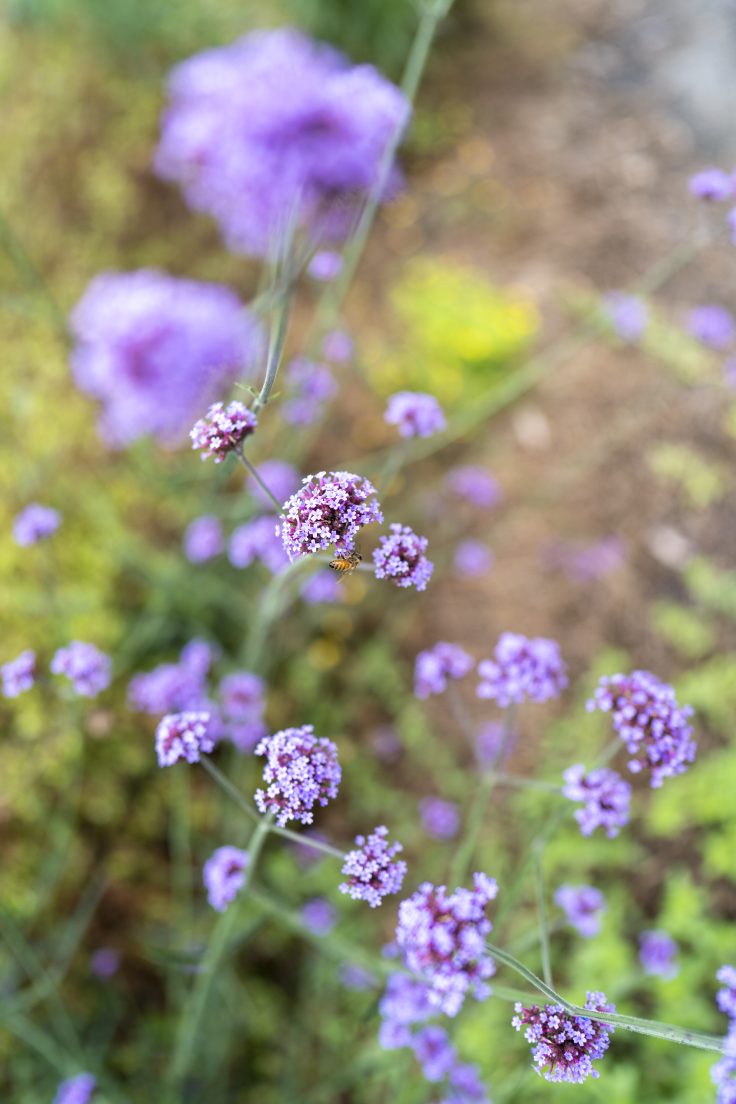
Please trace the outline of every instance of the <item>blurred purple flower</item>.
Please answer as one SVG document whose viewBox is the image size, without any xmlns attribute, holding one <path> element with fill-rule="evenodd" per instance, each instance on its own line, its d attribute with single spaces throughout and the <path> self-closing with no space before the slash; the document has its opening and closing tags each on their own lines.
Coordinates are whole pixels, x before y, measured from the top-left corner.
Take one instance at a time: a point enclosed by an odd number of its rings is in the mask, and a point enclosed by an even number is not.
<svg viewBox="0 0 736 1104">
<path fill-rule="evenodd" d="M 460 818 L 457 804 L 437 797 L 428 797 L 420 800 L 419 805 L 421 820 L 425 831 L 431 836 L 437 839 L 444 840 L 451 839 L 456 835 L 460 825 Z"/>
<path fill-rule="evenodd" d="M 397 587 L 404 588 L 414 586 L 419 591 L 425 590 L 434 570 L 434 564 L 424 555 L 428 543 L 427 538 L 418 535 L 410 528 L 397 523 L 389 525 L 391 535 L 379 537 L 379 546 L 373 552 L 376 579 L 391 579 Z"/>
<path fill-rule="evenodd" d="M 697 307 L 690 312 L 687 321 L 687 328 L 689 333 L 703 344 L 715 350 L 722 351 L 732 344 L 736 335 L 736 324 L 730 311 L 718 305 L 708 304 Z"/>
<path fill-rule="evenodd" d="M 198 413 L 240 375 L 256 366 L 263 352 L 263 339 L 260 325 L 228 287 L 172 277 L 154 270 L 142 270 L 130 273 L 102 273 L 91 282 L 71 316 L 71 329 L 77 343 L 71 360 L 75 385 L 103 403 L 99 430 L 106 444 L 121 448 L 140 436 L 151 434 L 163 445 L 177 444 L 189 430 Z"/>
<path fill-rule="evenodd" d="M 624 341 L 633 343 L 638 341 L 643 335 L 648 323 L 648 309 L 644 301 L 639 298 L 620 291 L 613 291 L 604 296 L 603 305 L 609 321 L 618 337 Z"/>
<path fill-rule="evenodd" d="M 491 1104 L 480 1078 L 477 1068 L 471 1064 L 457 1062 L 450 1071 L 448 1077 L 452 1090 L 441 1104 Z"/>
<path fill-rule="evenodd" d="M 101 947 L 94 952 L 90 957 L 90 969 L 95 976 L 102 980 L 108 980 L 114 976 L 118 971 L 120 966 L 120 955 L 118 951 L 110 947 Z"/>
<path fill-rule="evenodd" d="M 485 724 L 479 729 L 476 739 L 476 756 L 482 767 L 493 767 L 501 762 L 505 762 L 512 752 L 517 740 L 518 734 L 516 730 L 512 729 L 507 733 L 506 725 L 499 721 L 492 721 Z M 502 760 L 498 760 L 505 742 L 506 744 Z"/>
<path fill-rule="evenodd" d="M 474 540 L 466 540 L 456 546 L 454 554 L 454 565 L 456 573 L 461 577 L 467 578 L 481 576 L 487 573 L 493 565 L 494 559 L 493 555 L 489 548 L 481 542 Z"/>
<path fill-rule="evenodd" d="M 178 663 L 160 665 L 149 672 L 143 672 L 133 676 L 128 687 L 128 701 L 132 708 L 153 715 L 199 709 L 206 697 L 205 681 L 212 659 L 211 647 L 202 641 L 193 640 L 182 650 Z"/>
<path fill-rule="evenodd" d="M 190 763 L 199 762 L 202 753 L 211 752 L 215 745 L 209 730 L 210 722 L 210 714 L 202 711 L 187 711 L 164 716 L 157 726 L 155 738 L 157 756 L 160 768 L 174 765 L 180 758 Z"/>
<path fill-rule="evenodd" d="M 609 838 L 615 837 L 621 828 L 628 822 L 631 788 L 616 772 L 607 768 L 599 768 L 587 772 L 581 763 L 567 769 L 563 774 L 564 783 L 563 795 L 572 801 L 581 801 L 585 805 L 574 814 L 583 835 L 588 836 L 599 827 L 603 827 Z"/>
<path fill-rule="evenodd" d="M 436 398 L 430 394 L 418 392 L 401 391 L 389 397 L 384 419 L 387 424 L 397 426 L 401 437 L 428 437 L 444 430 L 446 423 L 444 414 Z"/>
<path fill-rule="evenodd" d="M 14 518 L 12 530 L 15 543 L 22 547 L 28 547 L 48 538 L 57 530 L 61 523 L 61 515 L 55 509 L 36 503 L 30 503 Z"/>
<path fill-rule="evenodd" d="M 51 661 L 50 669 L 53 674 L 62 675 L 70 680 L 76 693 L 86 697 L 95 697 L 109 686 L 112 675 L 112 665 L 110 657 L 90 643 L 79 641 L 72 641 L 65 647 L 58 649 Z"/>
<path fill-rule="evenodd" d="M 401 974 L 394 974 L 389 977 L 384 994 L 379 1003 L 379 1012 L 383 1021 L 379 1033 L 379 1042 L 383 1049 L 394 1049 L 410 1045 L 411 1041 L 410 1025 L 426 1021 L 436 1011 L 430 1001 L 428 987 L 414 978 Z"/>
<path fill-rule="evenodd" d="M 283 502 L 296 491 L 301 482 L 301 477 L 293 466 L 282 460 L 272 459 L 259 464 L 257 470 L 263 481 L 278 501 Z M 248 480 L 248 487 L 254 498 L 269 510 L 273 510 L 273 503 L 253 477 L 249 475 Z"/>
<path fill-rule="evenodd" d="M 189 561 L 196 564 L 205 562 L 217 556 L 223 551 L 224 541 L 221 523 L 215 516 L 205 515 L 192 520 L 185 532 L 183 542 L 185 554 Z"/>
<path fill-rule="evenodd" d="M 402 743 L 395 728 L 391 725 L 383 725 L 374 730 L 371 743 L 376 757 L 383 762 L 389 763 L 395 761 L 400 755 L 403 749 Z"/>
<path fill-rule="evenodd" d="M 341 774 L 336 745 L 328 739 L 314 737 L 312 724 L 296 728 L 287 728 L 263 739 L 255 749 L 255 755 L 265 756 L 264 779 L 267 788 L 256 790 L 255 801 L 261 814 L 270 813 L 276 817 L 277 824 L 283 827 L 290 820 L 296 820 L 303 824 L 312 824 L 314 805 L 324 806 L 337 795 Z"/>
<path fill-rule="evenodd" d="M 379 907 L 384 897 L 400 891 L 407 869 L 406 862 L 395 858 L 403 849 L 400 843 L 388 844 L 388 829 L 384 826 L 379 826 L 367 837 L 360 835 L 356 837 L 357 848 L 346 855 L 342 871 L 347 880 L 339 886 L 339 890 L 356 900 L 365 900 L 372 907 Z"/>
<path fill-rule="evenodd" d="M 246 568 L 257 560 L 264 564 L 273 574 L 278 574 L 286 568 L 289 562 L 276 531 L 277 522 L 275 515 L 263 515 L 237 527 L 231 535 L 228 551 L 228 558 L 233 566 L 240 569 Z"/>
<path fill-rule="evenodd" d="M 445 1078 L 456 1061 L 456 1052 L 445 1029 L 437 1025 L 428 1025 L 420 1030 L 412 1039 L 412 1047 L 426 1080 L 432 1083 L 436 1083 Z"/>
<path fill-rule="evenodd" d="M 231 453 L 240 449 L 244 440 L 254 433 L 258 423 L 256 416 L 241 401 L 232 401 L 226 406 L 221 402 L 216 402 L 210 406 L 205 416 L 199 419 L 190 430 L 192 448 L 202 452 L 201 459 L 213 458 L 215 463 L 220 463 Z"/>
<path fill-rule="evenodd" d="M 731 242 L 736 245 L 736 207 L 729 211 L 726 217 L 726 223 L 729 229 L 731 236 Z"/>
<path fill-rule="evenodd" d="M 736 1026 L 732 1021 L 729 1033 L 724 1042 L 724 1056 L 711 1069 L 711 1078 L 717 1089 L 716 1104 L 736 1104 Z"/>
<path fill-rule="evenodd" d="M 369 65 L 352 67 L 335 49 L 312 41 L 293 29 L 254 32 L 225 47 L 206 50 L 179 64 L 170 75 L 168 85 L 170 105 L 163 119 L 161 139 L 153 163 L 159 177 L 180 183 L 190 206 L 214 216 L 231 250 L 265 256 L 294 220 L 307 228 L 312 239 L 322 240 L 348 232 L 363 198 L 375 184 L 386 148 L 404 130 L 411 109 L 403 94 Z"/>
<path fill-rule="evenodd" d="M 679 950 L 678 945 L 666 932 L 655 930 L 642 932 L 639 941 L 639 958 L 645 974 L 660 977 L 665 980 L 670 980 L 677 976 L 679 969 L 676 959 Z"/>
<path fill-rule="evenodd" d="M 36 652 L 30 649 L 26 649 L 13 660 L 7 662 L 0 667 L 0 674 L 2 678 L 4 698 L 13 698 L 31 689 L 34 685 L 36 673 Z"/>
<path fill-rule="evenodd" d="M 377 493 L 372 483 L 363 477 L 346 472 L 322 472 L 305 477 L 301 488 L 284 503 L 280 531 L 284 549 L 291 560 L 334 546 L 337 554 L 353 550 L 356 536 L 362 527 L 374 522 L 381 522 L 383 518 L 378 501 L 371 497 Z"/>
<path fill-rule="evenodd" d="M 333 929 L 337 920 L 336 910 L 323 898 L 315 898 L 304 905 L 301 911 L 302 920 L 308 929 L 314 934 L 320 936 L 328 935 Z"/>
<path fill-rule="evenodd" d="M 580 583 L 592 582 L 605 576 L 618 568 L 623 562 L 625 553 L 622 541 L 616 537 L 608 537 L 586 546 L 561 541 L 548 545 L 544 552 L 546 563 L 552 568 L 562 570 L 574 581 Z"/>
<path fill-rule="evenodd" d="M 340 966 L 339 975 L 341 982 L 346 988 L 356 991 L 362 991 L 375 988 L 377 984 L 377 979 L 375 975 L 356 963 L 345 963 Z"/>
<path fill-rule="evenodd" d="M 243 887 L 249 860 L 248 852 L 227 845 L 216 849 L 205 863 L 203 869 L 203 879 L 210 905 L 219 912 L 224 912 Z"/>
<path fill-rule="evenodd" d="M 264 698 L 265 688 L 263 680 L 259 676 L 247 671 L 239 671 L 226 676 L 221 680 L 219 690 L 224 715 L 229 719 L 246 720 L 261 716 L 264 708 Z"/>
<path fill-rule="evenodd" d="M 312 278 L 319 281 L 328 282 L 338 277 L 343 268 L 343 258 L 341 254 L 334 251 L 323 250 L 315 253 L 308 265 L 307 272 Z"/>
<path fill-rule="evenodd" d="M 282 404 L 282 416 L 289 425 L 309 425 L 321 414 L 323 405 L 333 398 L 337 391 L 337 385 L 331 372 L 324 366 L 304 358 L 295 358 L 290 364 L 285 373 L 285 383 L 289 390 L 289 398 Z"/>
<path fill-rule="evenodd" d="M 561 885 L 554 894 L 554 902 L 565 912 L 567 922 L 579 932 L 584 938 L 592 938 L 599 934 L 601 923 L 601 917 L 606 908 L 605 899 L 602 893 L 597 889 L 591 886 L 585 885 L 574 886 L 570 885 Z"/>
<path fill-rule="evenodd" d="M 478 665 L 479 683 L 477 689 L 477 697 L 495 700 L 504 709 L 513 703 L 521 703 L 527 699 L 539 703 L 557 697 L 567 685 L 567 676 L 557 642 L 544 638 L 528 638 L 520 634 L 506 632 L 501 635 L 496 646 L 493 660 L 482 660 Z"/>
<path fill-rule="evenodd" d="M 331 603 L 339 601 L 343 598 L 345 592 L 338 577 L 328 570 L 315 572 L 303 585 L 300 592 L 303 600 L 310 604 Z"/>
<path fill-rule="evenodd" d="M 346 363 L 352 358 L 354 350 L 353 342 L 349 335 L 343 331 L 335 330 L 327 334 L 324 339 L 322 345 L 322 352 L 326 359 L 331 362 L 337 364 Z"/>
<path fill-rule="evenodd" d="M 732 1021 L 736 1021 L 736 967 L 726 963 L 716 972 L 716 978 L 723 986 L 716 995 L 716 1003 L 719 1010 L 728 1016 Z"/>
<path fill-rule="evenodd" d="M 710 167 L 700 171 L 692 176 L 689 181 L 689 189 L 692 195 L 700 199 L 717 202 L 731 198 L 734 194 L 734 181 L 732 176 L 720 169 L 714 167 Z"/>
<path fill-rule="evenodd" d="M 496 479 L 482 467 L 470 465 L 456 467 L 447 474 L 446 481 L 448 488 L 455 494 L 480 509 L 489 509 L 494 507 L 500 502 L 502 495 L 500 487 Z"/>
<path fill-rule="evenodd" d="M 473 669 L 475 660 L 458 645 L 439 641 L 433 648 L 418 653 L 415 664 L 414 681 L 414 694 L 421 699 L 425 699 L 431 695 L 442 693 L 446 688 L 448 679 L 461 679 Z"/>
<path fill-rule="evenodd" d="M 91 1099 L 97 1084 L 96 1078 L 90 1073 L 84 1072 L 62 1082 L 57 1089 L 53 1104 L 87 1104 Z"/>
</svg>

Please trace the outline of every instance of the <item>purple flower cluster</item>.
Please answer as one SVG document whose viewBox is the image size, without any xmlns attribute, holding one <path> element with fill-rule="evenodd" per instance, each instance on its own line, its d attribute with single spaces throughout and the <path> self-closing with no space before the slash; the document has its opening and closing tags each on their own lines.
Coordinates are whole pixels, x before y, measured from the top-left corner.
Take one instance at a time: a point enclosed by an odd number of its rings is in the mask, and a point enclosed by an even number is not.
<svg viewBox="0 0 736 1104">
<path fill-rule="evenodd" d="M 57 1089 L 53 1104 L 87 1104 L 91 1099 L 97 1084 L 96 1078 L 90 1073 L 84 1072 L 62 1082 Z"/>
<path fill-rule="evenodd" d="M 210 905 L 219 912 L 223 912 L 234 899 L 242 888 L 244 883 L 249 859 L 249 853 L 228 845 L 217 848 L 203 866 L 203 879 Z"/>
<path fill-rule="evenodd" d="M 667 980 L 673 979 L 679 971 L 676 957 L 679 949 L 677 942 L 665 932 L 657 930 L 642 932 L 639 942 L 639 957 L 644 973 L 650 976 L 657 976 Z"/>
<path fill-rule="evenodd" d="M 638 670 L 628 675 L 619 674 L 602 678 L 592 700 L 588 702 L 587 709 L 611 712 L 613 727 L 625 744 L 630 755 L 629 768 L 634 774 L 650 769 L 652 788 L 661 786 L 665 778 L 672 777 L 684 772 L 695 757 L 696 745 L 692 738 L 692 728 L 688 721 L 693 712 L 690 706 L 679 707 L 672 687 L 662 682 L 650 672 Z"/>
<path fill-rule="evenodd" d="M 507 724 L 499 721 L 486 722 L 479 730 L 476 739 L 476 756 L 481 766 L 494 768 L 499 763 L 499 759 L 503 755 L 504 760 L 509 757 L 516 743 L 518 732 L 513 728 L 507 728 Z"/>
<path fill-rule="evenodd" d="M 390 396 L 384 418 L 387 424 L 397 426 L 401 437 L 428 437 L 442 431 L 447 425 L 441 406 L 433 395 L 419 392 L 402 391 Z"/>
<path fill-rule="evenodd" d="M 435 1010 L 429 998 L 429 988 L 417 980 L 402 974 L 394 974 L 388 980 L 386 990 L 379 1004 L 379 1010 L 382 1020 L 379 1036 L 379 1042 L 384 1049 L 397 1049 L 411 1045 L 411 1025 L 423 1022 L 432 1016 Z"/>
<path fill-rule="evenodd" d="M 334 330 L 327 334 L 324 339 L 322 345 L 322 352 L 326 359 L 334 364 L 340 364 L 347 363 L 352 358 L 354 350 L 354 344 L 349 334 L 344 331 L 338 330 Z"/>
<path fill-rule="evenodd" d="M 604 829 L 609 838 L 614 838 L 628 821 L 631 792 L 631 787 L 618 773 L 607 768 L 599 768 L 587 772 L 581 763 L 567 769 L 563 775 L 564 780 L 563 795 L 572 801 L 584 802 L 583 808 L 578 810 L 574 814 L 583 835 L 590 836 L 599 826 Z"/>
<path fill-rule="evenodd" d="M 459 1012 L 467 993 L 471 992 L 479 1000 L 485 999 L 490 991 L 487 981 L 495 973 L 495 964 L 485 949 L 485 939 L 492 929 L 491 923 L 485 916 L 485 908 L 497 893 L 497 883 L 483 874 L 475 873 L 473 890 L 458 888 L 450 895 L 446 887 L 423 883 L 415 894 L 400 904 L 396 940 L 407 968 L 427 982 L 429 1003 L 450 1017 Z"/>
<path fill-rule="evenodd" d="M 223 721 L 223 736 L 228 739 L 242 752 L 250 752 L 267 732 L 263 716 L 265 708 L 265 688 L 262 678 L 247 671 L 230 673 L 222 679 L 219 685 L 219 696 Z"/>
<path fill-rule="evenodd" d="M 390 535 L 380 537 L 378 546 L 373 553 L 376 579 L 388 578 L 392 580 L 396 586 L 403 588 L 414 586 L 419 591 L 425 590 L 433 572 L 434 564 L 424 555 L 428 544 L 427 538 L 415 534 L 411 528 L 394 522 L 390 527 Z"/>
<path fill-rule="evenodd" d="M 453 838 L 457 833 L 460 823 L 459 809 L 455 803 L 436 797 L 429 797 L 421 800 L 419 806 L 422 824 L 427 834 L 437 839 L 444 840 Z"/>
<path fill-rule="evenodd" d="M 492 566 L 494 561 L 493 555 L 489 548 L 481 542 L 474 540 L 467 540 L 459 543 L 455 550 L 453 560 L 455 571 L 462 578 L 471 578 L 481 576 L 487 573 Z"/>
<path fill-rule="evenodd" d="M 606 908 L 605 900 L 603 894 L 594 887 L 586 885 L 575 886 L 569 885 L 562 885 L 555 891 L 554 902 L 565 912 L 568 923 L 578 931 L 584 938 L 592 938 L 599 934 L 601 923 L 601 917 Z"/>
<path fill-rule="evenodd" d="M 718 970 L 715 978 L 724 985 L 715 996 L 718 1009 L 729 1017 L 729 1032 L 725 1040 L 724 1055 L 711 1069 L 711 1077 L 717 1088 L 717 1104 L 736 1104 L 736 968 L 728 963 Z"/>
<path fill-rule="evenodd" d="M 195 423 L 190 432 L 192 448 L 202 452 L 201 460 L 213 457 L 215 463 L 220 463 L 232 452 L 239 451 L 244 440 L 254 432 L 257 427 L 257 417 L 242 402 L 232 401 L 225 407 L 221 401 L 211 405 L 206 415 Z"/>
<path fill-rule="evenodd" d="M 690 313 L 687 320 L 687 328 L 691 335 L 703 344 L 715 350 L 720 351 L 724 350 L 731 345 L 736 337 L 736 323 L 732 314 L 727 309 L 715 304 L 707 304 L 694 308 Z"/>
<path fill-rule="evenodd" d="M 360 201 L 375 185 L 384 152 L 408 122 L 410 107 L 403 94 L 369 65 L 351 67 L 340 53 L 288 29 L 250 33 L 230 45 L 198 54 L 174 68 L 169 80 L 170 107 L 164 117 L 154 168 L 160 177 L 180 183 L 190 206 L 215 217 L 231 250 L 264 255 L 294 220 L 306 226 L 315 240 L 338 236 L 348 231 Z"/>
<path fill-rule="evenodd" d="M 716 1003 L 720 1011 L 736 1022 L 736 967 L 727 963 L 718 970 L 716 978 L 723 986 L 716 995 Z"/>
<path fill-rule="evenodd" d="M 347 472 L 323 472 L 305 477 L 301 488 L 284 503 L 281 519 L 280 534 L 284 549 L 291 560 L 334 546 L 337 553 L 352 551 L 357 533 L 366 525 L 383 520 L 379 504 L 372 496 L 376 494 L 375 488 L 369 480 Z"/>
<path fill-rule="evenodd" d="M 418 653 L 415 664 L 414 681 L 414 694 L 421 699 L 425 699 L 431 695 L 442 693 L 447 687 L 447 680 L 464 678 L 474 666 L 474 659 L 458 645 L 439 641 L 433 648 Z"/>
<path fill-rule="evenodd" d="M 480 680 L 477 690 L 478 698 L 493 699 L 503 708 L 528 699 L 535 702 L 542 702 L 555 697 L 567 686 L 567 676 L 557 643 L 553 640 L 538 638 L 531 639 L 519 634 L 505 632 L 500 637 L 495 650 L 493 660 L 482 660 L 477 667 Z"/>
<path fill-rule="evenodd" d="M 314 805 L 324 806 L 337 795 L 341 774 L 336 745 L 331 740 L 314 737 L 312 724 L 280 731 L 261 740 L 255 749 L 255 754 L 267 757 L 263 776 L 268 789 L 256 791 L 255 800 L 260 812 L 274 814 L 278 825 L 284 827 L 289 820 L 296 820 L 303 824 L 312 824 Z"/>
<path fill-rule="evenodd" d="M 500 487 L 496 479 L 483 468 L 478 466 L 469 465 L 458 467 L 450 471 L 445 479 L 448 487 L 454 494 L 480 509 L 490 509 L 496 506 L 500 501 L 502 496 Z"/>
<path fill-rule="evenodd" d="M 300 592 L 302 599 L 309 604 L 331 603 L 340 601 L 345 593 L 340 580 L 333 572 L 326 570 L 316 572 L 302 586 Z"/>
<path fill-rule="evenodd" d="M 32 688 L 35 682 L 36 670 L 36 653 L 30 649 L 26 649 L 13 660 L 7 662 L 0 667 L 0 673 L 3 685 L 3 695 L 7 698 L 14 698 Z"/>
<path fill-rule="evenodd" d="M 30 503 L 14 518 L 12 530 L 15 543 L 22 547 L 28 547 L 48 538 L 57 530 L 61 523 L 61 516 L 55 509 L 36 503 Z"/>
<path fill-rule="evenodd" d="M 256 518 L 237 527 L 232 533 L 228 549 L 228 557 L 232 565 L 239 569 L 248 568 L 254 561 L 259 561 L 273 574 L 278 574 L 290 564 L 278 535 L 275 515 L 268 514 Z"/>
<path fill-rule="evenodd" d="M 733 198 L 736 194 L 734 177 L 718 168 L 711 167 L 700 171 L 692 176 L 689 181 L 689 190 L 694 197 L 708 201 L 719 202 Z"/>
<path fill-rule="evenodd" d="M 605 296 L 603 302 L 605 313 L 616 335 L 623 341 L 631 343 L 637 342 L 644 335 L 648 322 L 648 310 L 644 301 L 639 298 L 620 291 L 612 291 Z"/>
<path fill-rule="evenodd" d="M 71 328 L 77 342 L 72 361 L 73 378 L 80 389 L 102 401 L 102 415 L 99 427 L 106 444 L 120 448 L 148 433 L 164 444 L 176 444 L 187 432 L 200 411 L 230 385 L 236 376 L 252 369 L 262 356 L 263 340 L 260 326 L 228 287 L 172 277 L 151 269 L 128 273 L 105 273 L 94 278 L 71 316 Z"/>
<path fill-rule="evenodd" d="M 400 891 L 407 869 L 406 861 L 394 859 L 404 849 L 400 843 L 388 844 L 388 828 L 379 825 L 367 838 L 361 835 L 356 837 L 357 849 L 350 851 L 346 856 L 342 871 L 347 880 L 339 886 L 340 891 L 357 900 L 366 900 L 371 907 L 378 907 L 382 902 L 384 897 Z"/>
<path fill-rule="evenodd" d="M 607 1024 L 580 1016 L 572 1016 L 559 1005 L 551 1005 L 541 1008 L 535 1005 L 528 1008 L 517 1002 L 512 1025 L 518 1030 L 525 1028 L 525 1039 L 532 1044 L 533 1066 L 550 1082 L 584 1083 L 589 1077 L 598 1078 L 599 1072 L 592 1063 L 602 1058 L 607 1051 L 614 1028 Z M 615 1012 L 615 1007 L 599 992 L 588 992 L 585 1008 L 598 1012 Z"/>
<path fill-rule="evenodd" d="M 277 500 L 283 502 L 296 491 L 301 481 L 301 477 L 295 468 L 287 462 L 277 459 L 271 459 L 258 465 L 258 474 Z M 255 479 L 249 474 L 249 488 L 254 498 L 270 511 L 274 508 L 271 500 Z"/>
<path fill-rule="evenodd" d="M 202 711 L 186 711 L 164 716 L 157 726 L 155 737 L 156 751 L 160 768 L 170 766 L 183 759 L 190 763 L 199 762 L 202 753 L 212 752 L 215 743 L 209 731 L 210 723 L 210 714 Z"/>
<path fill-rule="evenodd" d="M 223 551 L 224 541 L 222 527 L 218 518 L 210 515 L 204 515 L 194 519 L 188 526 L 185 532 L 183 543 L 185 555 L 190 562 L 196 564 L 205 562 L 217 556 Z"/>
<path fill-rule="evenodd" d="M 336 382 L 331 372 L 323 365 L 311 361 L 305 358 L 297 358 L 290 363 L 285 374 L 285 381 L 291 396 L 282 404 L 282 416 L 287 423 L 298 427 L 312 424 L 321 413 L 323 406 L 333 398 L 337 390 Z"/>
<path fill-rule="evenodd" d="M 336 911 L 330 903 L 323 898 L 319 897 L 306 902 L 301 911 L 301 917 L 304 924 L 315 936 L 327 936 L 333 929 L 337 921 Z"/>
<path fill-rule="evenodd" d="M 69 679 L 76 694 L 87 697 L 95 697 L 109 686 L 112 675 L 111 659 L 92 644 L 79 641 L 73 641 L 58 650 L 52 658 L 50 669 L 53 674 L 62 675 Z"/>
<path fill-rule="evenodd" d="M 544 559 L 549 568 L 562 571 L 577 583 L 590 583 L 606 576 L 619 567 L 624 560 L 624 546 L 618 537 L 608 537 L 593 543 L 585 545 L 559 541 L 549 545 L 544 551 Z"/>
</svg>

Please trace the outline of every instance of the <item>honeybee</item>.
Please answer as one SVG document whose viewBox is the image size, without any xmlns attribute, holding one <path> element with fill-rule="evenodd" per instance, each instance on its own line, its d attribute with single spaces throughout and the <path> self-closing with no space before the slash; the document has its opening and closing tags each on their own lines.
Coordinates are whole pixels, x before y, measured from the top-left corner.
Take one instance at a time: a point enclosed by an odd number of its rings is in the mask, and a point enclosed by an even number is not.
<svg viewBox="0 0 736 1104">
<path fill-rule="evenodd" d="M 339 573 L 340 577 L 345 577 L 357 569 L 363 558 L 360 552 L 355 549 L 353 549 L 343 554 L 338 555 L 329 562 L 329 567 Z"/>
</svg>

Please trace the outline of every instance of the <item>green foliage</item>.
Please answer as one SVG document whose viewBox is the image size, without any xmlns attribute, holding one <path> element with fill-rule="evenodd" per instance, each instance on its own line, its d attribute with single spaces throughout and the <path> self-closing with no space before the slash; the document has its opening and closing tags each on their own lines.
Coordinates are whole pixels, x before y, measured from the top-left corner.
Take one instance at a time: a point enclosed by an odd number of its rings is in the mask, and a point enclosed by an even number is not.
<svg viewBox="0 0 736 1104">
<path fill-rule="evenodd" d="M 720 569 L 703 555 L 690 558 L 683 573 L 685 583 L 694 598 L 708 609 L 724 615 L 732 620 L 736 620 L 736 571 Z"/>
<path fill-rule="evenodd" d="M 720 499 L 726 491 L 727 485 L 726 473 L 715 464 L 705 459 L 689 446 L 677 443 L 663 443 L 656 446 L 649 451 L 648 457 L 651 468 L 660 477 L 676 484 L 685 497 L 688 504 L 694 508 L 705 508 Z"/>
<path fill-rule="evenodd" d="M 418 19 L 418 5 L 416 0 L 286 0 L 286 9 L 294 23 L 309 30 L 315 37 L 333 43 L 355 61 L 366 61 L 376 64 L 388 74 L 396 76 L 401 72 Z"/>
<path fill-rule="evenodd" d="M 716 639 L 715 628 L 705 616 L 676 602 L 662 600 L 653 604 L 650 611 L 653 625 L 656 631 L 684 657 L 688 659 L 700 659 L 713 649 Z"/>
</svg>

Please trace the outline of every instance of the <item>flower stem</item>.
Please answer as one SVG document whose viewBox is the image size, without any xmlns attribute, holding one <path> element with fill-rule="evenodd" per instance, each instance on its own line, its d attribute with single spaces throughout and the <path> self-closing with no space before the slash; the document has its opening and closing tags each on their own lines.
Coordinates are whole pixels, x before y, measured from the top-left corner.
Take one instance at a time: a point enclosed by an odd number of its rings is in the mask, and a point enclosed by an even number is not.
<svg viewBox="0 0 736 1104">
<path fill-rule="evenodd" d="M 232 783 L 211 761 L 206 755 L 200 759 L 201 765 L 220 787 L 239 807 L 250 819 L 260 823 L 260 818 L 257 812 L 246 800 Z"/>
<path fill-rule="evenodd" d="M 326 842 L 307 835 L 301 834 L 281 826 L 273 825 L 269 830 L 275 834 L 291 840 L 303 846 L 322 852 L 336 858 L 344 860 L 346 856 L 346 852 L 342 851 Z"/>
<path fill-rule="evenodd" d="M 269 498 L 275 506 L 279 514 L 282 509 L 282 505 L 264 481 L 253 464 L 244 453 L 241 449 L 236 450 L 236 454 L 239 460 Z"/>
<path fill-rule="evenodd" d="M 552 980 L 549 935 L 548 915 L 546 903 L 541 851 L 536 851 L 535 856 L 535 878 L 541 952 L 543 973 L 544 980 L 547 985 L 552 986 Z"/>
<path fill-rule="evenodd" d="M 287 278 L 278 303 L 274 310 L 270 335 L 265 376 L 260 392 L 252 404 L 252 410 L 254 414 L 267 404 L 276 379 L 281 361 L 287 331 L 293 286 L 293 278 Z"/>
<path fill-rule="evenodd" d="M 515 971 L 548 999 L 550 1003 L 559 1005 L 570 1015 L 583 1017 L 634 1032 L 705 1050 L 724 1053 L 724 1041 L 722 1037 L 695 1032 L 668 1024 L 610 1012 L 599 1012 L 578 1006 L 567 1000 L 554 990 L 552 986 L 538 977 L 522 963 L 507 952 L 491 944 L 486 944 L 487 950 L 495 959 Z"/>
</svg>

